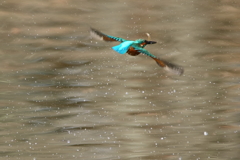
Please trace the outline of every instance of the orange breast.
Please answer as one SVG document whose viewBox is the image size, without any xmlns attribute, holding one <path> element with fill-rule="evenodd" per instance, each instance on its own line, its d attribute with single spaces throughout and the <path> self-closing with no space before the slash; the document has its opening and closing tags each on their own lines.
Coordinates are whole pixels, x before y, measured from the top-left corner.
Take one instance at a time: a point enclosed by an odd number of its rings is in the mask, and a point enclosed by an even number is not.
<svg viewBox="0 0 240 160">
<path fill-rule="evenodd" d="M 127 52 L 128 54 L 132 56 L 136 56 L 140 54 L 140 52 L 136 50 L 132 47 L 130 47 Z"/>
</svg>

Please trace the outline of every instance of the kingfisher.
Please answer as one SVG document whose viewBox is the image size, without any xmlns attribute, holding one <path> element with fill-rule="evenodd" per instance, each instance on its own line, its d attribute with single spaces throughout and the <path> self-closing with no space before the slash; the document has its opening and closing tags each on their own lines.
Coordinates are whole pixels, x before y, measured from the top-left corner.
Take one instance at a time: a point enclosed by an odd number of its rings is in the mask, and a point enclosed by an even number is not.
<svg viewBox="0 0 240 160">
<path fill-rule="evenodd" d="M 120 44 L 116 46 L 112 47 L 112 49 L 120 54 L 124 54 L 127 53 L 132 56 L 136 56 L 140 54 L 141 53 L 146 55 L 153 59 L 157 64 L 165 70 L 169 72 L 173 73 L 177 75 L 182 75 L 184 71 L 184 69 L 183 68 L 179 66 L 164 60 L 159 58 L 152 54 L 144 48 L 145 46 L 149 44 L 154 44 L 158 42 L 152 41 L 150 39 L 150 34 L 147 33 L 148 39 L 149 40 L 142 39 L 138 39 L 134 41 L 128 40 L 121 38 L 108 35 L 101 32 L 93 28 L 90 28 L 90 33 L 92 37 L 97 39 L 109 42 L 113 42 L 116 41 L 120 42 Z"/>
</svg>

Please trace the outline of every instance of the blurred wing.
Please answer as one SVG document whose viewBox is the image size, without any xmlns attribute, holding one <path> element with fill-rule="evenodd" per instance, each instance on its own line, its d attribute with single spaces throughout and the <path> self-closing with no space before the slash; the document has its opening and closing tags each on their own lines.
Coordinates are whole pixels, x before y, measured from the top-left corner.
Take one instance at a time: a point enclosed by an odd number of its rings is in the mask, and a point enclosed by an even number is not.
<svg viewBox="0 0 240 160">
<path fill-rule="evenodd" d="M 160 59 L 153 55 L 149 52 L 146 50 L 142 48 L 136 47 L 133 48 L 140 52 L 150 57 L 155 60 L 157 64 L 161 67 L 163 67 L 163 69 L 167 71 L 178 75 L 182 75 L 184 71 L 185 70 L 181 67 L 177 65 L 171 63 L 164 60 Z"/>
<path fill-rule="evenodd" d="M 92 37 L 97 39 L 99 40 L 110 41 L 108 42 L 114 41 L 116 41 L 123 42 L 127 40 L 117 37 L 110 36 L 100 32 L 100 31 L 97 30 L 93 28 L 92 27 L 90 33 Z"/>
<path fill-rule="evenodd" d="M 133 41 L 126 41 L 124 42 L 123 42 L 120 44 L 116 46 L 112 47 L 112 49 L 121 54 L 125 54 L 133 43 L 135 42 Z"/>
<path fill-rule="evenodd" d="M 184 69 L 183 68 L 179 66 L 166 61 L 158 58 L 153 58 L 159 66 L 163 67 L 164 69 L 165 70 L 172 73 L 179 75 L 179 76 L 183 74 L 184 73 Z"/>
</svg>

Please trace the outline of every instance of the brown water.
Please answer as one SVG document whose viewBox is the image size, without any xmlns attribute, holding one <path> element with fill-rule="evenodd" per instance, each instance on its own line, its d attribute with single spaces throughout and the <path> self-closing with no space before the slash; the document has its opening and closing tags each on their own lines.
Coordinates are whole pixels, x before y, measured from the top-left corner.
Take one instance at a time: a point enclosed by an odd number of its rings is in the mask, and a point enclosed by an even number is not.
<svg viewBox="0 0 240 160">
<path fill-rule="evenodd" d="M 0 80 L 1 93 L 0 118 L 1 130 L 0 159 L 12 160 L 73 159 L 141 159 L 182 160 L 203 160 L 207 159 L 226 160 L 240 160 L 240 154 L 240 97 L 240 6 L 240 2 L 231 0 L 213 0 L 205 1 L 195 0 L 191 1 L 187 0 L 120 1 L 52 0 L 47 1 L 27 0 L 17 1 L 9 0 L 0 2 L 1 33 L 0 54 L 1 59 Z M 186 71 L 182 77 L 170 75 L 156 65 L 154 61 L 143 55 L 134 57 L 127 55 L 121 55 L 113 51 L 111 47 L 118 44 L 95 41 L 89 38 L 89 26 L 91 26 L 107 34 L 133 40 L 146 37 L 145 32 L 150 33 L 152 38 L 157 44 L 145 47 L 153 54 L 184 67 Z"/>
</svg>

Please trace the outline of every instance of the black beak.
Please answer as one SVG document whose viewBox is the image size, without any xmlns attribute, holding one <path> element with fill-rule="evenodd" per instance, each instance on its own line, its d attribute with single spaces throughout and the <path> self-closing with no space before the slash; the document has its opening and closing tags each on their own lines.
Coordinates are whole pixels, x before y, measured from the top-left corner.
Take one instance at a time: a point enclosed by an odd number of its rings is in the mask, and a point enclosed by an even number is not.
<svg viewBox="0 0 240 160">
<path fill-rule="evenodd" d="M 152 41 L 147 41 L 146 39 L 146 44 L 154 44 L 158 42 Z"/>
</svg>

